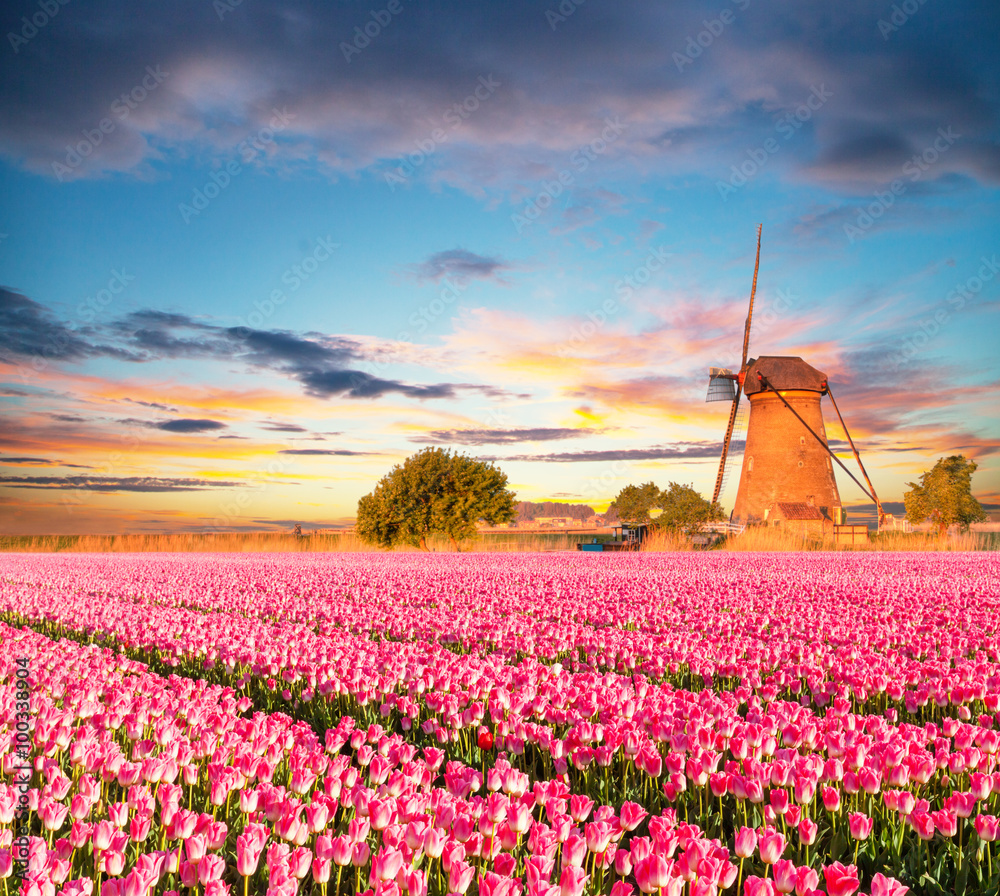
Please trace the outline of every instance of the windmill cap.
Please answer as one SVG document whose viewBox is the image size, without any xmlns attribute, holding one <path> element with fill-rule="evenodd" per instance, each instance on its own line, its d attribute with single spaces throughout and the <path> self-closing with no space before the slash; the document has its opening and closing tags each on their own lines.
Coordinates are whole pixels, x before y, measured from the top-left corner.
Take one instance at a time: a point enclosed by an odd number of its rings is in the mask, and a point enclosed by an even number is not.
<svg viewBox="0 0 1000 896">
<path fill-rule="evenodd" d="M 828 380 L 826 374 L 809 365 L 802 358 L 794 356 L 763 356 L 757 359 L 751 359 L 747 366 L 744 387 L 745 394 L 750 395 L 766 390 L 759 376 L 764 377 L 773 388 L 779 391 L 803 390 L 825 394 L 828 389 Z"/>
</svg>

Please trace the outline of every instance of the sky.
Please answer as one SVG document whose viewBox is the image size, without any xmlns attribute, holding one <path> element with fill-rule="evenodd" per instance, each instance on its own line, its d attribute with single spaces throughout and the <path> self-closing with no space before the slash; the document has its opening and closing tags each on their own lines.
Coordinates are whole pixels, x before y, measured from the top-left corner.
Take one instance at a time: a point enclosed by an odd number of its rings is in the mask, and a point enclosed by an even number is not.
<svg viewBox="0 0 1000 896">
<path fill-rule="evenodd" d="M 882 501 L 892 503 L 942 455 L 964 454 L 978 463 L 973 492 L 986 504 L 1000 503 L 998 251 L 1000 239 L 1000 15 L 994 2 L 621 2 L 617 0 L 510 2 L 195 0 L 168 3 L 19 0 L 3 5 L 0 62 L 0 534 L 312 528 L 348 524 L 359 500 L 396 464 L 427 445 L 451 448 L 498 464 L 521 500 L 584 502 L 602 510 L 626 484 L 680 482 L 711 495 L 729 406 L 705 402 L 708 366 L 738 367 L 759 223 L 764 225 L 750 354 L 799 355 L 826 374 Z M 826 431 L 842 457 L 850 457 L 828 402 Z M 843 503 L 864 507 L 864 494 L 840 474 Z M 731 510 L 738 471 L 721 498 Z"/>
</svg>

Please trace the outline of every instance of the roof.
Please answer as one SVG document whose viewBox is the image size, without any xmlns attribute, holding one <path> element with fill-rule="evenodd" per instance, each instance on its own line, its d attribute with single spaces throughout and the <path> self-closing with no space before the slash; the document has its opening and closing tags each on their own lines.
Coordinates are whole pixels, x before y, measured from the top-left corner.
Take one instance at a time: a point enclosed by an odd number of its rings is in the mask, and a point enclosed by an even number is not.
<svg viewBox="0 0 1000 896">
<path fill-rule="evenodd" d="M 776 508 L 781 515 L 787 520 L 821 520 L 824 518 L 819 508 L 804 502 L 780 502 L 776 504 Z"/>
<path fill-rule="evenodd" d="M 762 374 L 775 389 L 780 391 L 791 390 L 800 390 L 813 391 L 826 394 L 827 388 L 827 375 L 813 367 L 797 356 L 764 356 L 748 362 L 744 386 L 744 394 L 751 395 L 765 390 L 758 378 L 758 373 Z"/>
</svg>

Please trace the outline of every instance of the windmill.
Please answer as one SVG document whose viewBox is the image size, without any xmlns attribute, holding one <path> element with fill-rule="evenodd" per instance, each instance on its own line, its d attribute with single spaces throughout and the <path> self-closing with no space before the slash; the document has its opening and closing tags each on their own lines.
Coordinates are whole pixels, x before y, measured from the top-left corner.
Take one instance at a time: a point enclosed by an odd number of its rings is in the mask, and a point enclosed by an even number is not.
<svg viewBox="0 0 1000 896">
<path fill-rule="evenodd" d="M 716 367 L 710 368 L 707 401 L 731 401 L 731 406 L 712 501 L 717 504 L 726 475 L 731 441 L 741 415 L 740 400 L 746 394 L 750 408 L 741 474 L 732 519 L 748 522 L 762 522 L 772 518 L 826 521 L 836 524 L 843 522 L 843 510 L 833 470 L 835 461 L 876 505 L 880 526 L 884 518 L 884 512 L 830 389 L 827 376 L 799 357 L 775 356 L 748 357 L 754 302 L 759 266 L 762 224 L 758 226 L 755 266 L 742 348 L 742 358 L 738 372 Z M 828 446 L 821 406 L 822 396 L 829 396 L 868 488 L 864 487 Z"/>
</svg>

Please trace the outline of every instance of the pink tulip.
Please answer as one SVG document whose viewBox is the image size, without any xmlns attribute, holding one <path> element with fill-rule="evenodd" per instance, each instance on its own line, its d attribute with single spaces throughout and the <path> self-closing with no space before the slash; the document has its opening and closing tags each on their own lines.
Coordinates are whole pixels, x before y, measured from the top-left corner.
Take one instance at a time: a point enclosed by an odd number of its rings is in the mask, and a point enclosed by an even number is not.
<svg viewBox="0 0 1000 896">
<path fill-rule="evenodd" d="M 996 816 L 984 814 L 978 814 L 974 821 L 974 826 L 980 839 L 987 842 L 992 842 L 998 840 L 998 819 Z"/>
<path fill-rule="evenodd" d="M 872 819 L 862 813 L 850 813 L 848 817 L 849 829 L 851 836 L 855 839 L 862 841 L 866 840 L 871 834 L 874 823 Z"/>
<path fill-rule="evenodd" d="M 776 896 L 776 891 L 774 888 L 772 881 L 754 876 L 746 879 L 744 883 L 744 896 Z"/>
<path fill-rule="evenodd" d="M 404 860 L 403 854 L 399 850 L 388 848 L 382 848 L 376 855 L 372 864 L 372 876 L 383 881 L 394 880 L 402 867 Z"/>
<path fill-rule="evenodd" d="M 814 869 L 804 866 L 797 869 L 795 887 L 796 896 L 812 896 L 813 891 L 818 887 L 819 877 L 818 872 Z"/>
<path fill-rule="evenodd" d="M 584 890 L 590 877 L 583 868 L 580 868 L 574 865 L 567 865 L 563 870 L 562 874 L 559 879 L 559 892 L 560 896 L 582 896 Z"/>
<path fill-rule="evenodd" d="M 776 831 L 770 831 L 761 835 L 759 839 L 759 847 L 761 860 L 766 864 L 774 864 L 781 856 L 784 851 L 786 844 L 785 837 L 780 833 Z"/>
<path fill-rule="evenodd" d="M 958 819 L 955 813 L 946 809 L 931 812 L 931 817 L 936 828 L 944 837 L 953 837 L 957 834 Z"/>
<path fill-rule="evenodd" d="M 885 876 L 879 872 L 873 876 L 871 884 L 871 896 L 904 896 L 909 890 L 909 888 L 893 878 Z"/>
<path fill-rule="evenodd" d="M 797 869 L 792 861 L 784 859 L 780 859 L 773 864 L 773 879 L 775 888 L 778 892 L 783 894 L 792 893 L 795 888 L 797 877 Z"/>
<path fill-rule="evenodd" d="M 859 889 L 860 885 L 856 865 L 845 866 L 837 861 L 823 868 L 824 878 L 829 896 L 851 896 Z"/>
<path fill-rule="evenodd" d="M 735 845 L 735 854 L 741 858 L 748 858 L 753 855 L 757 847 L 758 838 L 756 833 L 753 829 L 746 827 L 741 827 L 736 836 Z"/>
<path fill-rule="evenodd" d="M 452 863 L 449 873 L 448 883 L 450 893 L 464 894 L 468 889 L 475 875 L 475 868 L 462 860 L 459 860 Z"/>
</svg>

